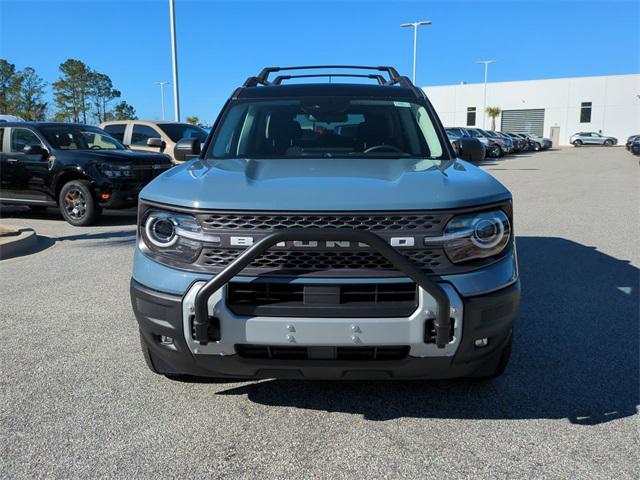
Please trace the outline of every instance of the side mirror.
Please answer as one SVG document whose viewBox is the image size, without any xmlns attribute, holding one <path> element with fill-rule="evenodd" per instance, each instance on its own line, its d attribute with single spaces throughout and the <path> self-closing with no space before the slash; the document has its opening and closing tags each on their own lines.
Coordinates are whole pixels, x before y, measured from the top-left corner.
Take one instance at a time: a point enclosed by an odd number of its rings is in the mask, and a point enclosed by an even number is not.
<svg viewBox="0 0 640 480">
<path fill-rule="evenodd" d="M 164 148 L 165 144 L 165 143 L 161 138 L 157 137 L 152 137 L 147 140 L 147 146 L 151 147 Z"/>
<path fill-rule="evenodd" d="M 182 162 L 188 160 L 195 157 L 199 155 L 201 151 L 201 141 L 196 138 L 185 138 L 178 141 L 175 147 L 174 152 L 174 156 L 176 160 Z"/>
<path fill-rule="evenodd" d="M 24 153 L 28 155 L 39 155 L 44 158 L 44 157 L 48 155 L 48 151 L 41 146 L 39 145 L 29 145 L 25 147 L 24 146 L 23 153 Z"/>
</svg>

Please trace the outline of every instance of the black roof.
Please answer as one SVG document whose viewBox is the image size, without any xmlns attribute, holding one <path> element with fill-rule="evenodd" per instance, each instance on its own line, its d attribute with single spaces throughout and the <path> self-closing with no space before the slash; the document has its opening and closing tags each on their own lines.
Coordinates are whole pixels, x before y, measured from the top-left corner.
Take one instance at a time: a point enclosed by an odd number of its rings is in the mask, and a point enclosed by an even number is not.
<svg viewBox="0 0 640 480">
<path fill-rule="evenodd" d="M 310 83 L 306 84 L 271 85 L 239 88 L 235 94 L 235 98 L 272 98 L 312 96 L 339 96 L 362 97 L 395 98 L 411 98 L 415 99 L 416 95 L 413 89 L 401 86 L 392 86 L 373 84 L 323 83 Z"/>
</svg>

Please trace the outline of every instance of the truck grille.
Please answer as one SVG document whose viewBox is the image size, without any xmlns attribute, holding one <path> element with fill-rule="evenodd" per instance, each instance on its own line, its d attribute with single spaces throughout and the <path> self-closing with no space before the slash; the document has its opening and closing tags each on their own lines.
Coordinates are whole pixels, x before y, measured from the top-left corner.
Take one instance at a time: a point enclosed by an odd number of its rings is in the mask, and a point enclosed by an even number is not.
<svg viewBox="0 0 640 480">
<path fill-rule="evenodd" d="M 192 265 L 202 271 L 219 272 L 239 256 L 247 248 L 231 242 L 232 237 L 256 241 L 271 232 L 291 228 L 353 229 L 370 231 L 377 234 L 386 241 L 396 237 L 408 237 L 414 239 L 414 245 L 410 247 L 399 247 L 398 251 L 404 255 L 420 269 L 428 273 L 443 274 L 455 273 L 461 269 L 449 261 L 441 247 L 425 247 L 419 243 L 423 236 L 439 236 L 454 213 L 450 212 L 415 211 L 332 213 L 301 212 L 297 213 L 263 212 L 220 212 L 210 211 L 195 213 L 196 218 L 205 232 L 221 239 L 220 243 L 204 245 L 201 254 Z M 273 247 L 252 262 L 242 273 L 248 275 L 327 277 L 394 277 L 403 276 L 382 256 L 371 249 L 361 245 L 334 246 L 318 245 L 307 249 L 288 241 L 286 244 Z"/>
<path fill-rule="evenodd" d="M 372 270 L 393 271 L 394 267 L 380 254 L 370 251 L 338 251 L 334 252 L 320 251 L 292 251 L 270 250 L 252 262 L 248 268 L 276 270 L 284 270 L 292 272 L 303 272 L 334 269 L 343 270 Z M 401 252 L 421 269 L 430 272 L 436 272 L 439 266 L 450 263 L 441 249 L 425 250 L 427 249 Z M 244 250 L 236 249 L 205 248 L 201 254 L 198 264 L 203 266 L 214 267 L 224 267 L 236 258 Z"/>
<path fill-rule="evenodd" d="M 296 215 L 264 214 L 233 214 L 222 213 L 218 214 L 205 214 L 197 216 L 205 230 L 245 230 L 249 231 L 262 230 L 275 230 L 287 228 L 345 228 L 375 231 L 414 231 L 418 230 L 429 234 L 435 230 L 440 231 L 450 216 L 445 214 L 411 214 L 401 215 L 397 214 L 385 215 L 331 215 L 327 214 L 315 215 L 304 214 Z"/>
</svg>

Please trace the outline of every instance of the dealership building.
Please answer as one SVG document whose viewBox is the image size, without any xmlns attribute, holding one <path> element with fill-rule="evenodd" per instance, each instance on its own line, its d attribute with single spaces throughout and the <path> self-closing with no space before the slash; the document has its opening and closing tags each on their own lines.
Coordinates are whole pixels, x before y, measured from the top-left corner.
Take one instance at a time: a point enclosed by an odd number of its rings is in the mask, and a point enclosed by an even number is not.
<svg viewBox="0 0 640 480">
<path fill-rule="evenodd" d="M 568 145 L 570 135 L 584 131 L 600 132 L 605 135 L 616 137 L 623 145 L 629 135 L 640 133 L 640 74 L 565 78 L 523 81 L 486 83 L 486 106 L 498 107 L 503 111 L 496 119 L 496 130 L 517 132 L 529 132 L 551 138 L 555 145 Z M 445 126 L 470 126 L 490 128 L 491 120 L 484 112 L 485 83 L 462 84 L 423 87 Z"/>
</svg>

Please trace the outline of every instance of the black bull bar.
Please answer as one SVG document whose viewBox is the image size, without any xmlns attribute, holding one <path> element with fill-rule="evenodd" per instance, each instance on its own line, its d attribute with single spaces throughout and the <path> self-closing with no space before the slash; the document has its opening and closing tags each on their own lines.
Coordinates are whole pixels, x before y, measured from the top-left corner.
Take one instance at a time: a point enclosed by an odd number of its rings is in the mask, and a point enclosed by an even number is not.
<svg viewBox="0 0 640 480">
<path fill-rule="evenodd" d="M 449 341 L 450 325 L 450 300 L 442 287 L 430 279 L 428 275 L 416 267 L 405 257 L 380 237 L 368 231 L 346 229 L 314 228 L 294 228 L 292 229 L 280 230 L 267 235 L 242 252 L 236 259 L 226 266 L 223 270 L 202 286 L 195 296 L 195 313 L 193 323 L 193 331 L 194 339 L 204 345 L 208 342 L 209 319 L 208 308 L 208 300 L 217 291 L 245 268 L 254 260 L 270 248 L 278 243 L 288 241 L 353 241 L 365 244 L 384 257 L 397 269 L 411 279 L 435 299 L 437 306 L 436 317 L 434 323 L 436 335 L 436 344 L 438 348 L 444 348 Z"/>
</svg>

